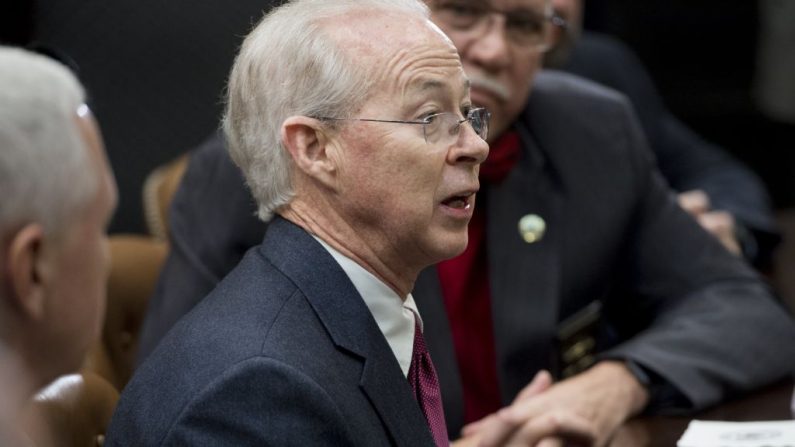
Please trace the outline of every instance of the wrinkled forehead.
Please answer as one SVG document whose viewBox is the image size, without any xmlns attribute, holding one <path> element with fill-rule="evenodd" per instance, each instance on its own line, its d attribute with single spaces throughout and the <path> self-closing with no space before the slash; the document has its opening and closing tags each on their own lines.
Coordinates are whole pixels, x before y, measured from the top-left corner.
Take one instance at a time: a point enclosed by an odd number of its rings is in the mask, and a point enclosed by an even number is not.
<svg viewBox="0 0 795 447">
<path fill-rule="evenodd" d="M 347 50 L 363 63 L 380 61 L 388 57 L 398 49 L 406 49 L 418 47 L 454 48 L 448 37 L 429 19 L 405 12 L 362 8 L 322 22 L 331 38 L 342 48 Z"/>
<path fill-rule="evenodd" d="M 370 79 L 374 80 L 379 89 L 391 86 L 404 93 L 409 90 L 422 90 L 448 82 L 462 83 L 463 69 L 456 48 L 447 36 L 431 21 L 422 17 L 399 12 L 366 11 L 345 18 L 346 26 L 332 29 L 333 36 L 337 42 L 349 55 L 351 60 L 361 65 L 367 72 Z"/>
<path fill-rule="evenodd" d="M 511 11 L 516 9 L 523 10 L 527 9 L 537 11 L 543 10 L 551 5 L 552 0 L 426 0 L 426 2 L 431 9 L 437 6 L 452 2 L 463 4 L 468 4 L 480 6 L 489 6 L 501 11 Z"/>
<path fill-rule="evenodd" d="M 519 8 L 536 9 L 542 9 L 547 6 L 551 4 L 551 0 L 491 0 L 492 5 L 496 7 L 504 8 L 509 9 Z"/>
</svg>

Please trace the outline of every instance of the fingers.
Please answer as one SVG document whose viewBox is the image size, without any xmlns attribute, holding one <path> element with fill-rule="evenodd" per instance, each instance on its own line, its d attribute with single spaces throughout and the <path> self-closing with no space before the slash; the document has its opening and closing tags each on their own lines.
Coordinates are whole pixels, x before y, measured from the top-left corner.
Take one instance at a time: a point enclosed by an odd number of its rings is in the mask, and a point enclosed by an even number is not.
<svg viewBox="0 0 795 447">
<path fill-rule="evenodd" d="M 741 255 L 741 247 L 735 236 L 735 222 L 733 217 L 730 213 L 723 211 L 710 211 L 711 206 L 709 198 L 705 192 L 701 190 L 692 190 L 678 194 L 678 200 L 681 207 L 690 214 L 695 217 L 701 226 L 710 233 L 717 237 L 720 242 L 732 253 L 736 255 Z"/>
<path fill-rule="evenodd" d="M 550 373 L 545 370 L 541 370 L 536 374 L 531 382 L 526 386 L 525 386 L 514 400 L 516 402 L 535 396 L 549 389 L 553 383 L 553 379 Z"/>
<path fill-rule="evenodd" d="M 506 416 L 509 406 L 477 422 L 479 425 L 477 429 L 479 434 L 480 441 L 478 445 L 483 447 L 501 445 L 505 439 L 509 436 L 511 432 L 517 428 L 518 424 L 510 419 Z M 470 436 L 466 432 L 464 436 Z"/>
<path fill-rule="evenodd" d="M 522 390 L 513 401 L 514 403 L 540 394 L 550 388 L 553 383 L 553 379 L 550 373 L 546 370 L 542 370 L 537 372 L 532 381 L 527 385 Z M 466 425 L 462 428 L 462 435 L 466 437 L 474 435 L 477 432 L 483 427 L 486 421 L 494 416 L 493 414 L 478 421 L 473 422 Z"/>
<path fill-rule="evenodd" d="M 450 447 L 475 447 L 478 445 L 479 439 L 477 436 L 468 436 L 451 442 Z"/>
<path fill-rule="evenodd" d="M 678 200 L 681 207 L 691 215 L 696 216 L 709 211 L 711 207 L 710 201 L 708 196 L 703 190 L 692 190 L 678 194 Z"/>
<path fill-rule="evenodd" d="M 515 411 L 516 415 L 510 415 L 514 420 L 525 421 L 519 430 L 509 439 L 509 443 L 518 442 L 522 445 L 532 445 L 546 438 L 559 438 L 569 440 L 584 445 L 591 445 L 597 436 L 596 429 L 590 420 L 570 411 L 564 410 L 556 410 L 530 419 L 520 411 Z"/>
<path fill-rule="evenodd" d="M 520 411 L 502 411 L 497 414 L 496 420 L 488 427 L 484 427 L 479 445 L 485 447 L 502 445 L 511 446 L 537 446 L 541 442 L 547 443 L 540 445 L 558 446 L 562 440 L 571 440 L 583 445 L 591 445 L 596 438 L 595 429 L 589 421 L 573 413 L 564 411 L 556 411 L 529 418 Z"/>
<path fill-rule="evenodd" d="M 477 421 L 467 424 L 462 428 L 462 435 L 465 437 L 473 436 L 476 433 L 483 427 L 485 423 L 489 418 L 493 417 L 493 414 Z"/>
<path fill-rule="evenodd" d="M 554 438 L 547 438 L 542 440 L 535 446 L 538 447 L 564 447 L 564 441 L 560 439 Z"/>
<path fill-rule="evenodd" d="M 737 255 L 741 254 L 741 248 L 739 243 L 736 238 L 735 227 L 735 221 L 733 217 L 730 213 L 723 211 L 712 211 L 699 215 L 697 219 L 700 225 L 710 233 L 717 237 L 722 244 L 732 253 Z"/>
<path fill-rule="evenodd" d="M 725 234 L 733 234 L 735 223 L 732 215 L 724 211 L 712 211 L 702 214 L 698 219 L 699 223 L 708 231 L 711 233 L 719 236 Z"/>
</svg>

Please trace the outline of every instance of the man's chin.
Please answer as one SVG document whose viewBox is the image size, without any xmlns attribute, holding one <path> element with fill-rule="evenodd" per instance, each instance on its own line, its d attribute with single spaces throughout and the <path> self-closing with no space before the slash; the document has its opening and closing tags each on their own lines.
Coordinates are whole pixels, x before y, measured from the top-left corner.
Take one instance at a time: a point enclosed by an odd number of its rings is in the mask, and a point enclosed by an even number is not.
<svg viewBox="0 0 795 447">
<path fill-rule="evenodd" d="M 458 235 L 454 238 L 451 238 L 438 248 L 438 260 L 437 262 L 457 257 L 465 251 L 468 243 L 468 234 L 464 233 L 463 237 Z"/>
</svg>

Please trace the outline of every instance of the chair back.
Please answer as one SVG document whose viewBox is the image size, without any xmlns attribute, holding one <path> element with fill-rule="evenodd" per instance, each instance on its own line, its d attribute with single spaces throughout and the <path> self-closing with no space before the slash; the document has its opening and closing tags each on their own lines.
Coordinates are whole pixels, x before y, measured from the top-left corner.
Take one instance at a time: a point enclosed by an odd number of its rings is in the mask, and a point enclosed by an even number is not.
<svg viewBox="0 0 795 447">
<path fill-rule="evenodd" d="M 111 269 L 108 282 L 106 316 L 100 341 L 89 352 L 84 368 L 99 374 L 119 390 L 123 389 L 134 370 L 140 330 L 150 298 L 154 291 L 155 284 L 167 253 L 167 244 L 148 236 L 132 235 L 112 235 L 110 239 Z"/>
<path fill-rule="evenodd" d="M 184 154 L 179 157 L 154 169 L 146 178 L 142 192 L 143 206 L 147 229 L 151 235 L 160 240 L 164 241 L 168 240 L 168 217 L 170 204 L 182 177 L 187 167 L 188 155 Z"/>
<path fill-rule="evenodd" d="M 24 415 L 25 423 L 24 430 L 35 447 L 99 447 L 103 445 L 105 433 L 119 398 L 119 393 L 113 386 L 101 377 L 90 372 L 84 372 L 60 377 L 38 393 L 31 401 Z"/>
</svg>

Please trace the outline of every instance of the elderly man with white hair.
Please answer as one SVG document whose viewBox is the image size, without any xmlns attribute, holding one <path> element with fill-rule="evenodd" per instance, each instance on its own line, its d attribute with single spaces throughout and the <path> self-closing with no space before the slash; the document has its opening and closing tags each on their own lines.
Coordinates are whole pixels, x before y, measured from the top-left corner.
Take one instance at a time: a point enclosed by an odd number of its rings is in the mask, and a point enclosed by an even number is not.
<svg viewBox="0 0 795 447">
<path fill-rule="evenodd" d="M 466 247 L 480 164 L 487 156 L 488 111 L 471 106 L 468 81 L 454 45 L 428 18 L 428 8 L 417 0 L 295 0 L 271 11 L 246 39 L 231 71 L 224 127 L 234 161 L 241 168 L 258 205 L 260 218 L 271 221 L 262 246 L 255 247 L 206 299 L 176 326 L 140 367 L 125 390 L 108 431 L 106 446 L 196 445 L 449 445 L 437 376 L 424 342 L 422 320 L 411 294 L 418 272 L 428 266 L 461 253 Z M 552 435 L 559 426 L 551 414 L 527 439 Z M 564 421 L 569 432 L 585 425 L 575 417 Z"/>
<path fill-rule="evenodd" d="M 0 206 L 0 397 L 0 442 L 3 446 L 21 444 L 21 436 L 17 431 L 21 409 L 35 392 L 58 376 L 79 369 L 89 347 L 99 335 L 105 307 L 105 290 L 108 267 L 106 227 L 116 204 L 116 188 L 96 123 L 85 102 L 84 91 L 74 76 L 56 61 L 18 49 L 0 46 L 0 190 L 3 196 Z"/>
<path fill-rule="evenodd" d="M 462 254 L 421 271 L 412 292 L 425 324 L 423 334 L 438 375 L 449 433 L 478 436 L 485 445 L 519 441 L 548 423 L 550 414 L 567 414 L 557 421 L 581 434 L 574 421 L 585 417 L 594 445 L 605 445 L 626 420 L 640 413 L 693 412 L 791 375 L 795 368 L 795 325 L 759 278 L 684 211 L 661 176 L 628 101 L 615 92 L 570 75 L 541 70 L 543 56 L 551 44 L 556 21 L 551 0 L 427 0 L 432 19 L 456 46 L 471 87 L 471 103 L 490 110 L 489 156 L 480 166 L 478 204 L 470 222 L 467 248 Z M 147 357 L 175 321 L 195 306 L 208 307 L 202 298 L 232 269 L 245 249 L 259 243 L 267 224 L 254 218 L 251 195 L 218 138 L 194 153 L 170 212 L 171 251 L 142 330 L 141 357 Z M 380 208 L 403 207 L 402 189 L 411 186 L 401 170 L 380 167 L 359 194 L 378 193 Z M 263 84 L 306 94 L 314 90 L 294 79 L 281 81 L 262 71 Z M 388 242 L 414 249 L 396 236 L 413 221 L 392 213 Z M 399 119 L 394 116 L 313 112 L 327 117 Z M 381 29 L 372 30 L 363 42 L 389 41 L 393 36 Z M 262 44 L 264 59 L 281 50 L 281 40 Z M 541 445 L 559 445 L 565 440 L 551 435 Z M 354 46 L 365 56 L 373 51 L 362 44 Z M 286 170 L 272 169 L 269 175 L 286 174 Z"/>
</svg>

